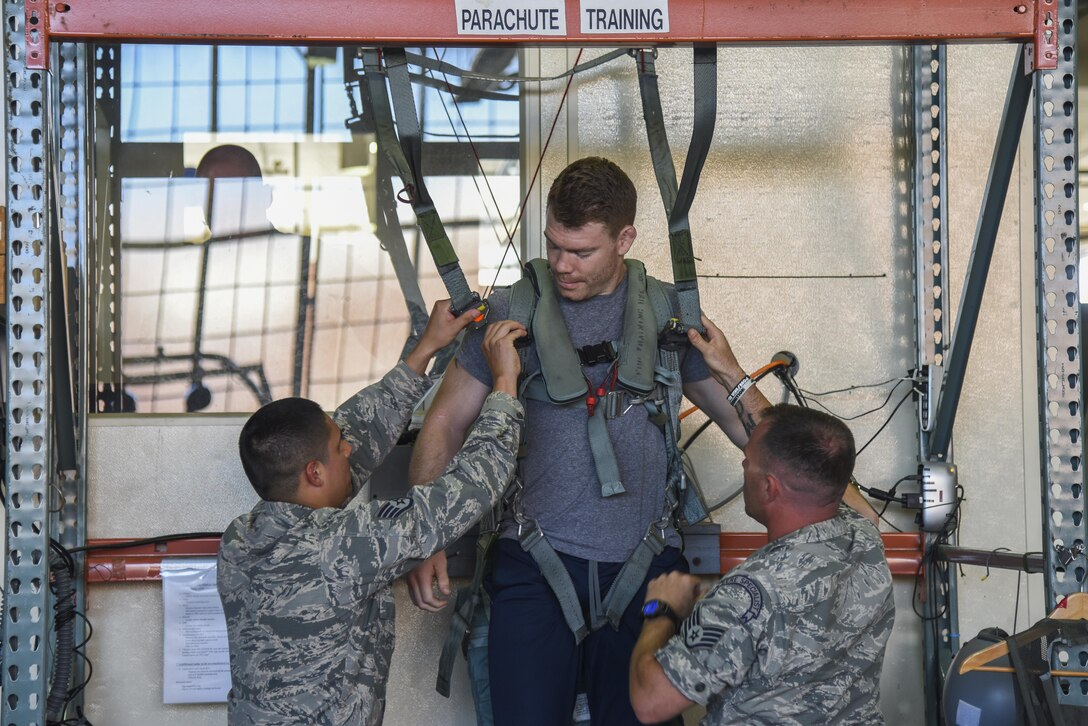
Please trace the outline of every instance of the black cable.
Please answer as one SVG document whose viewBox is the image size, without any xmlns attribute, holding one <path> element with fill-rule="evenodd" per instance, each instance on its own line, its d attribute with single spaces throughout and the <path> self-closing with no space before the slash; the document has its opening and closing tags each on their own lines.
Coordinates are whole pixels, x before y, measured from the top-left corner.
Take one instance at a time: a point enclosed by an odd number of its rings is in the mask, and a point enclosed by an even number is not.
<svg viewBox="0 0 1088 726">
<path fill-rule="evenodd" d="M 803 389 L 803 392 L 809 396 L 819 397 L 841 393 L 864 388 L 874 388 L 883 386 L 894 381 L 902 382 L 906 380 L 914 380 L 910 378 L 898 377 L 877 383 L 869 384 L 861 384 L 838 389 L 820 392 L 810 391 Z"/>
<path fill-rule="evenodd" d="M 698 427 L 687 440 L 685 443 L 680 446 L 680 451 L 683 452 L 692 444 L 694 440 L 704 432 L 710 425 L 713 421 L 708 418 L 705 422 Z"/>
<path fill-rule="evenodd" d="M 93 545 L 86 545 L 68 550 L 71 554 L 86 552 L 121 549 L 127 549 L 147 545 L 187 539 L 222 538 L 222 532 L 193 532 L 165 535 L 128 541 Z"/>
<path fill-rule="evenodd" d="M 902 405 L 913 393 L 913 388 L 907 392 L 903 398 L 898 402 L 889 415 L 887 419 L 864 445 L 858 449 L 855 455 L 857 457 L 865 450 L 888 425 L 896 413 Z"/>
<path fill-rule="evenodd" d="M 851 416 L 844 416 L 834 411 L 818 400 L 813 400 L 814 403 L 832 415 L 844 421 L 852 421 L 882 410 L 887 406 L 898 387 L 904 382 L 901 378 L 889 391 L 884 401 L 879 406 L 864 412 Z"/>
<path fill-rule="evenodd" d="M 896 497 L 897 488 L 903 481 L 920 480 L 919 475 L 907 475 L 896 481 L 888 491 L 885 491 L 870 487 L 865 487 L 859 483 L 854 479 L 854 484 L 863 492 L 872 498 L 880 500 L 884 503 L 882 508 L 878 513 L 878 518 L 882 520 L 898 532 L 903 532 L 897 526 L 884 517 L 884 515 L 890 503 L 894 501 L 906 507 L 906 501 L 905 497 Z"/>
<path fill-rule="evenodd" d="M 76 595 L 70 558 L 56 552 L 61 547 L 51 540 L 51 553 L 50 564 L 54 566 L 51 575 L 50 588 L 56 600 L 54 611 L 55 651 L 52 667 L 52 676 L 46 702 L 46 722 L 52 723 L 62 718 L 64 710 L 69 700 L 70 684 L 74 663 L 74 627 L 76 600 Z"/>
</svg>

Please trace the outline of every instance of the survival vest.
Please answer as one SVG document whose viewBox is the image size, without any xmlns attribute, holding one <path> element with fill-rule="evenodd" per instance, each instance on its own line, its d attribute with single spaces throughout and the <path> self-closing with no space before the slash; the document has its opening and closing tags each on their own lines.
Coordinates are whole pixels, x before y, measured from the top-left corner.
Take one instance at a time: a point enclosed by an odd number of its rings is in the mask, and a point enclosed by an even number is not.
<svg viewBox="0 0 1088 726">
<path fill-rule="evenodd" d="M 517 524 L 519 544 L 533 558 L 560 603 L 565 620 L 578 642 L 607 623 L 617 629 L 624 611 L 643 582 L 652 561 L 665 547 L 665 532 L 674 518 L 681 524 L 693 525 L 709 516 L 701 496 L 685 475 L 678 443 L 682 383 L 680 373 L 680 354 L 688 342 L 680 328 L 665 284 L 647 275 L 641 261 L 625 260 L 628 283 L 622 337 L 617 341 L 607 341 L 575 350 L 563 319 L 553 280 L 546 260 L 536 259 L 526 264 L 526 275 L 511 287 L 509 318 L 525 324 L 540 362 L 540 371 L 525 376 L 519 386 L 519 397 L 564 406 L 578 406 L 587 408 L 587 435 L 604 498 L 625 492 L 606 422 L 638 404 L 662 431 L 666 445 L 667 467 L 664 508 L 623 566 L 602 601 L 598 592 L 592 592 L 588 625 L 570 576 L 535 520 L 521 510 L 521 484 L 515 480 L 504 502 Z M 440 664 L 437 690 L 448 695 L 454 655 L 485 596 L 480 586 L 484 572 L 484 555 L 497 535 L 482 525 L 473 584 L 460 592 Z M 615 359 L 615 390 L 591 389 L 581 366 Z"/>
</svg>

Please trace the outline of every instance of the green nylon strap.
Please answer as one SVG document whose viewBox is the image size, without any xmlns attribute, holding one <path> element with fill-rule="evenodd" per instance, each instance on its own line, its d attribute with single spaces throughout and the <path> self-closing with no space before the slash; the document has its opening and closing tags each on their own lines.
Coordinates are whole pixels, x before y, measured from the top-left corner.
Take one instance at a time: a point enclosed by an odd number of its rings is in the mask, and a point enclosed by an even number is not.
<svg viewBox="0 0 1088 726">
<path fill-rule="evenodd" d="M 622 482 L 618 464 L 608 430 L 603 401 L 600 401 L 593 415 L 588 417 L 587 428 L 590 447 L 601 489 L 601 497 L 609 497 L 626 492 Z"/>
<path fill-rule="evenodd" d="M 562 563 L 557 554 L 534 521 L 526 524 L 519 538 L 522 549 L 532 556 L 542 574 L 558 600 L 565 620 L 574 636 L 576 644 L 581 642 L 589 633 L 578 597 L 568 572 Z"/>
<path fill-rule="evenodd" d="M 652 164 L 654 169 L 667 219 L 671 212 L 676 197 L 677 183 L 674 165 L 663 116 L 655 64 L 656 51 L 639 50 L 634 55 L 639 71 L 639 82 L 643 112 Z"/>
<path fill-rule="evenodd" d="M 378 144 L 404 183 L 415 184 L 414 172 L 403 153 L 393 121 L 392 109 L 390 105 L 386 74 L 381 70 L 378 51 L 374 49 L 365 49 L 363 55 L 364 76 L 371 106 Z"/>
<path fill-rule="evenodd" d="M 387 61 L 386 69 L 382 71 L 378 50 L 368 49 L 363 51 L 364 71 L 379 144 L 407 188 L 411 188 L 410 201 L 429 250 L 449 295 L 454 312 L 458 314 L 479 304 L 479 296 L 472 291 L 459 264 L 459 260 L 426 188 L 421 162 L 422 143 L 412 88 L 403 49 L 390 48 L 384 51 Z M 393 124 L 393 107 L 397 113 L 397 125 Z M 388 102 L 392 95 L 393 106 Z"/>
<path fill-rule="evenodd" d="M 669 240 L 675 279 L 678 285 L 682 282 L 696 280 L 696 270 L 690 229 L 685 228 L 669 233 Z"/>
<path fill-rule="evenodd" d="M 445 231 L 441 220 L 434 208 L 417 213 L 417 221 L 423 233 L 435 263 L 439 267 L 458 264 L 459 260 Z"/>
<path fill-rule="evenodd" d="M 654 387 L 654 372 L 659 324 L 665 322 L 657 320 L 647 287 L 647 279 L 644 264 L 636 260 L 626 260 L 628 288 L 625 306 L 623 331 L 619 353 L 617 380 L 626 388 L 643 395 L 651 392 Z"/>
<path fill-rule="evenodd" d="M 565 404 L 583 398 L 589 392 L 577 354 L 574 349 L 562 317 L 553 280 L 545 259 L 533 259 L 526 266 L 538 295 L 531 330 L 550 399 L 559 404 Z"/>
<path fill-rule="evenodd" d="M 643 583 L 654 558 L 664 550 L 665 541 L 652 523 L 650 529 L 634 550 L 613 581 L 604 600 L 607 620 L 614 629 L 618 628 L 624 612 Z"/>
<path fill-rule="evenodd" d="M 634 53 L 639 72 L 639 84 L 651 158 L 668 221 L 673 274 L 680 300 L 680 319 L 684 326 L 702 331 L 696 269 L 688 216 L 701 172 L 711 145 L 716 117 L 717 71 L 716 47 L 695 47 L 693 54 L 695 111 L 692 135 L 681 181 L 677 185 L 675 170 L 664 123 L 653 52 L 643 51 Z"/>
<path fill-rule="evenodd" d="M 445 697 L 450 697 L 452 673 L 457 651 L 461 648 L 472 621 L 475 610 L 481 606 L 483 597 L 482 584 L 490 549 L 497 537 L 495 530 L 485 532 L 481 531 L 477 539 L 475 568 L 471 584 L 458 590 L 456 605 L 441 653 L 435 691 Z"/>
</svg>

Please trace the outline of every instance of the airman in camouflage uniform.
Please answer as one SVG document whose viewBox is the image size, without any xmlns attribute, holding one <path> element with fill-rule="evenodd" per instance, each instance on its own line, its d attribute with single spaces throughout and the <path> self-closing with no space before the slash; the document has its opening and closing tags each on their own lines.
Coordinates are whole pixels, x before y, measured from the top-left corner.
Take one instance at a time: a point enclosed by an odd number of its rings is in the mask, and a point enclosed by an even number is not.
<svg viewBox="0 0 1088 726">
<path fill-rule="evenodd" d="M 706 724 L 883 724 L 879 706 L 879 681 L 884 653 L 894 620 L 891 576 L 878 530 L 868 521 L 837 501 L 853 467 L 854 443 L 846 426 L 826 414 L 792 406 L 768 408 L 746 447 L 744 495 L 747 513 L 768 527 L 770 542 L 725 576 L 697 603 L 700 587 L 697 579 L 673 573 L 649 584 L 643 632 L 632 659 L 631 692 L 636 712 L 644 722 L 665 720 L 697 702 L 707 706 Z"/>
<path fill-rule="evenodd" d="M 475 313 L 454 319 L 444 301 L 438 303 L 416 349 L 376 384 L 368 386 L 338 408 L 333 420 L 305 399 L 283 399 L 260 409 L 243 428 L 240 445 L 244 469 L 263 501 L 227 527 L 219 553 L 218 587 L 227 618 L 232 680 L 228 709 L 229 724 L 379 724 L 383 717 L 386 681 L 394 645 L 394 598 L 389 584 L 417 559 L 426 557 L 459 537 L 495 504 L 513 474 L 524 412 L 513 394 L 520 363 L 512 342 L 525 330 L 510 322 L 493 324 L 486 335 L 496 383 L 460 452 L 433 485 L 412 488 L 404 499 L 371 502 L 357 495 L 362 484 L 395 445 L 430 382 L 421 375 L 434 352 L 450 342 Z"/>
</svg>

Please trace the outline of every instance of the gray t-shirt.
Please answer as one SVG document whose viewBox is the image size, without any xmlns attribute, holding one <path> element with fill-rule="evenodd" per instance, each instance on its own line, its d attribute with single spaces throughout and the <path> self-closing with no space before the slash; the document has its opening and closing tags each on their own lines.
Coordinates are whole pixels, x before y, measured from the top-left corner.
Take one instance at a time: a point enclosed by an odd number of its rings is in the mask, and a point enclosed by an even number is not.
<svg viewBox="0 0 1088 726">
<path fill-rule="evenodd" d="M 588 413 L 584 404 L 558 406 L 530 399 L 526 404 L 525 432 L 526 456 L 521 460 L 520 473 L 524 489 L 522 505 L 527 516 L 536 519 L 552 547 L 559 552 L 599 562 L 624 562 L 650 527 L 663 514 L 666 471 L 665 441 L 660 429 L 649 420 L 644 405 L 632 406 L 626 415 L 607 421 L 625 492 L 606 498 L 602 496 L 588 440 Z M 559 304 L 574 348 L 621 338 L 627 290 L 627 277 L 613 293 L 574 303 L 559 297 Z M 489 387 L 493 382 L 480 348 L 484 332 L 476 330 L 468 335 L 456 359 L 466 371 Z M 710 377 L 699 351 L 690 348 L 681 365 L 682 380 L 689 383 Z M 506 319 L 509 307 L 510 290 L 499 290 L 490 297 L 490 321 Z M 609 363 L 583 368 L 595 389 L 608 371 Z M 523 376 L 539 370 L 539 359 L 531 345 Z M 516 538 L 516 526 L 508 516 L 503 527 L 502 537 Z M 679 536 L 670 528 L 666 534 L 669 545 L 680 546 Z M 668 293 L 676 299 L 671 285 Z"/>
</svg>

